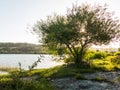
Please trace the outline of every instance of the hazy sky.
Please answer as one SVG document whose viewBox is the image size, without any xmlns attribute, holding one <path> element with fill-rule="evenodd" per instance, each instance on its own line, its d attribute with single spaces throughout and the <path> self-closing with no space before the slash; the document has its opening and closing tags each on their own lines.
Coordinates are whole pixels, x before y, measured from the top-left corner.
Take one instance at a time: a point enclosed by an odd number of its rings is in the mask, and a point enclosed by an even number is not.
<svg viewBox="0 0 120 90">
<path fill-rule="evenodd" d="M 24 42 L 33 43 L 37 43 L 37 39 L 35 35 L 31 34 L 30 30 L 31 28 L 36 22 L 37 21 L 41 19 L 45 19 L 47 17 L 45 16 L 52 15 L 54 13 L 60 14 L 64 14 L 66 12 L 66 8 L 71 7 L 73 2 L 74 3 L 77 2 L 78 4 L 79 5 L 80 5 L 87 2 L 89 4 L 100 3 L 100 5 L 102 5 L 106 3 L 108 4 L 108 7 L 110 11 L 114 11 L 117 16 L 120 17 L 120 1 L 118 0 L 0 0 L 0 42 Z"/>
</svg>

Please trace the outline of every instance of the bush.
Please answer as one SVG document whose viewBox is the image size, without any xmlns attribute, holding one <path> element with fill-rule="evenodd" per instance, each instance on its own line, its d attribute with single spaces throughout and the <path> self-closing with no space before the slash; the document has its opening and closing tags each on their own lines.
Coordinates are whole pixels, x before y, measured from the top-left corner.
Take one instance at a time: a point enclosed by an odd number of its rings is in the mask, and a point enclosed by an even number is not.
<svg viewBox="0 0 120 90">
<path fill-rule="evenodd" d="M 111 62 L 114 64 L 120 64 L 120 58 L 115 57 L 114 59 L 111 59 Z"/>
<path fill-rule="evenodd" d="M 93 59 L 94 55 L 95 52 L 87 52 L 85 56 L 85 60 L 89 60 Z"/>
<path fill-rule="evenodd" d="M 101 59 L 106 57 L 106 53 L 104 52 L 96 52 L 94 55 L 93 59 Z"/>
<path fill-rule="evenodd" d="M 34 80 L 27 81 L 23 81 L 19 79 L 15 80 L 7 81 L 8 82 L 3 81 L 5 82 L 0 82 L 0 90 L 54 90 L 54 87 L 51 85 L 50 84 L 46 79 L 42 78 L 42 79 L 38 81 Z"/>
<path fill-rule="evenodd" d="M 107 53 L 105 52 L 87 52 L 86 56 L 85 54 L 85 58 L 86 60 L 97 59 L 101 59 L 106 57 L 107 55 Z"/>
<path fill-rule="evenodd" d="M 120 56 L 120 52 L 117 52 L 113 55 L 117 56 Z"/>
<path fill-rule="evenodd" d="M 113 55 L 115 55 L 113 59 L 111 59 L 111 62 L 114 64 L 120 64 L 120 52 L 117 52 Z"/>
<path fill-rule="evenodd" d="M 34 81 L 24 82 L 24 84 L 21 89 L 22 90 L 54 90 L 52 86 L 49 84 L 47 80 L 43 78 L 44 79 L 42 79 L 39 81 Z"/>
</svg>

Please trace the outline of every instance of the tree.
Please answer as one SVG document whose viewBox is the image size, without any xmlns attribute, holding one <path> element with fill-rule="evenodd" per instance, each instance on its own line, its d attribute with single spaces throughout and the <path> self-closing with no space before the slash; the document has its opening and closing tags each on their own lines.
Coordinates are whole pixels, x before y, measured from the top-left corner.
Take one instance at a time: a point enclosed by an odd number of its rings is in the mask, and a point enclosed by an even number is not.
<svg viewBox="0 0 120 90">
<path fill-rule="evenodd" d="M 68 9 L 67 12 L 67 14 L 62 16 L 59 15 L 49 16 L 46 21 L 42 20 L 40 21 L 34 26 L 33 31 L 37 33 L 40 37 L 42 36 L 43 43 L 47 45 L 51 48 L 57 50 L 61 50 L 66 48 L 70 56 L 71 56 L 74 58 L 74 62 L 77 64 L 81 64 L 83 61 L 84 54 L 87 48 L 93 44 L 99 45 L 104 44 L 108 44 L 116 35 L 119 31 L 119 25 L 118 20 L 112 17 L 113 15 L 112 13 L 108 12 L 106 6 L 103 7 L 98 5 L 93 7 L 89 5 L 83 5 L 81 6 L 73 5 L 72 9 Z"/>
</svg>

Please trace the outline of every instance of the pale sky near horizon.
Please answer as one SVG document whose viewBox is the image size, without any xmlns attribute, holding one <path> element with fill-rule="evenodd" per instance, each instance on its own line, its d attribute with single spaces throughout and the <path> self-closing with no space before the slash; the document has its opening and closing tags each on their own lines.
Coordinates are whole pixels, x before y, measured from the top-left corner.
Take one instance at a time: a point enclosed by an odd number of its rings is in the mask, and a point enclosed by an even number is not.
<svg viewBox="0 0 120 90">
<path fill-rule="evenodd" d="M 106 3 L 108 5 L 108 9 L 111 11 L 114 11 L 116 16 L 119 18 L 120 18 L 120 1 L 118 0 L 0 0 L 0 42 L 21 42 L 34 43 L 38 43 L 38 41 L 37 36 L 32 34 L 30 30 L 31 28 L 37 21 L 41 19 L 45 19 L 47 17 L 45 16 L 52 15 L 54 13 L 60 14 L 64 14 L 66 11 L 66 9 L 71 7 L 73 3 L 78 3 L 78 5 L 81 5 L 83 3 L 93 4 L 97 4 L 104 5 Z"/>
</svg>

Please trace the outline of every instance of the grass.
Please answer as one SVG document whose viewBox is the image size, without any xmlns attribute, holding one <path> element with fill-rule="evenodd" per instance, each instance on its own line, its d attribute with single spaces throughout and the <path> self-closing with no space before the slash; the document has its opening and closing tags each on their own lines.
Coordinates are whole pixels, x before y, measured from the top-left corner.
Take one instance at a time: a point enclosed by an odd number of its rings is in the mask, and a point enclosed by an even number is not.
<svg viewBox="0 0 120 90">
<path fill-rule="evenodd" d="M 54 90 L 54 88 L 49 82 L 46 78 L 35 79 L 27 80 L 23 80 L 19 79 L 22 78 L 17 75 L 15 76 L 14 74 L 13 76 L 11 75 L 6 76 L 8 75 L 4 76 L 6 75 L 0 77 L 0 90 Z"/>
<path fill-rule="evenodd" d="M 23 72 L 17 71 L 13 71 L 11 72 L 9 73 L 11 74 L 4 75 L 0 75 L 0 90 L 56 90 L 54 88 L 47 79 L 43 77 L 39 78 L 39 76 L 36 80 L 36 78 L 34 79 L 30 78 L 30 80 L 24 80 L 21 78 L 25 77 L 29 77 L 29 74 L 28 76 L 27 71 L 21 71 Z"/>
<path fill-rule="evenodd" d="M 96 71 L 94 70 L 89 68 L 83 67 L 85 68 L 79 68 L 75 66 L 77 65 L 74 64 L 70 65 L 72 64 L 68 65 L 57 66 L 53 68 L 45 69 L 39 69 L 28 71 L 27 70 L 27 74 L 28 76 L 39 75 L 40 77 L 51 78 L 57 78 L 68 77 L 72 77 L 76 75 L 76 74 L 85 73 L 92 73 Z"/>
<path fill-rule="evenodd" d="M 11 80 L 7 81 L 9 80 L 3 81 L 0 83 L 0 90 L 54 90 L 54 88 L 46 79 L 42 78 L 41 80 L 37 80 L 36 82 L 36 80 L 26 81 L 18 80 L 20 79 L 15 80 Z"/>
<path fill-rule="evenodd" d="M 88 79 L 93 81 L 104 82 L 113 83 L 113 82 L 105 78 L 98 77 L 96 78 Z"/>
</svg>

